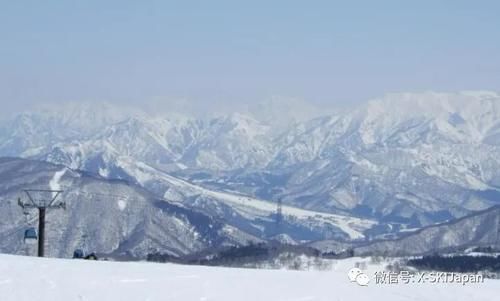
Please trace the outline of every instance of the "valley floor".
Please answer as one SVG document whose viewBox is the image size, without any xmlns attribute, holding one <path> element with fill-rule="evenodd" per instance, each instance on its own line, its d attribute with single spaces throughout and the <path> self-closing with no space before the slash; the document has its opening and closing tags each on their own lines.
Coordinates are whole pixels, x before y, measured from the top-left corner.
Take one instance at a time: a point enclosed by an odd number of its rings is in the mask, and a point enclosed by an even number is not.
<svg viewBox="0 0 500 301">
<path fill-rule="evenodd" d="M 115 301 L 171 301 L 207 301 L 211 300 L 220 301 L 263 301 L 364 300 L 379 300 L 383 301 L 398 300 L 494 300 L 500 290 L 500 280 L 487 280 L 483 283 L 463 285 L 459 284 L 409 284 L 387 285 L 375 284 L 373 280 L 367 287 L 362 287 L 348 280 L 347 273 L 359 259 L 354 258 L 335 262 L 331 271 L 307 271 L 261 270 L 175 265 L 174 264 L 103 262 L 57 259 L 43 259 L 28 257 L 5 255 L 0 255 L 0 301 L 88 301 L 92 300 Z M 375 271 L 380 271 L 384 268 L 380 265 L 368 265 L 366 273 L 371 277 Z"/>
</svg>

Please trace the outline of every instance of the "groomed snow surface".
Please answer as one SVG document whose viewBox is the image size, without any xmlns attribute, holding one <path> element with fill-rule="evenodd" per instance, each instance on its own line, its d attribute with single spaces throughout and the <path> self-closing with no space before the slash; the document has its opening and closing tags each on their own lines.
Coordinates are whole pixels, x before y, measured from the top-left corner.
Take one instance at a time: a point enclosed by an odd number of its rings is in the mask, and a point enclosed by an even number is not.
<svg viewBox="0 0 500 301">
<path fill-rule="evenodd" d="M 166 301 L 170 300 L 181 301 L 212 301 L 265 301 L 360 300 L 378 300 L 382 301 L 399 300 L 431 300 L 435 301 L 454 300 L 495 300 L 500 290 L 500 281 L 486 279 L 484 283 L 463 285 L 459 284 L 411 284 L 383 285 L 371 283 L 366 287 L 362 287 L 348 280 L 347 273 L 353 266 L 357 259 L 337 261 L 331 271 L 307 271 L 261 270 L 192 266 L 138 262 L 134 263 L 110 262 L 96 262 L 79 260 L 38 258 L 6 255 L 0 255 L 0 301 L 83 301 L 92 300 L 115 301 Z M 376 265 L 368 265 L 367 275 L 383 268 Z"/>
</svg>

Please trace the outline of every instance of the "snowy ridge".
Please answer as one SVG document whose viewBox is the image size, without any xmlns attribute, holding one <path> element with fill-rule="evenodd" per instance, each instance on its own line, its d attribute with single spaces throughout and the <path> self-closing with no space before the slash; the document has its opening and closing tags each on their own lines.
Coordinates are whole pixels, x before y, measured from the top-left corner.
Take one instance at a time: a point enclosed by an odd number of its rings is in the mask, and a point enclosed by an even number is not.
<svg viewBox="0 0 500 301">
<path fill-rule="evenodd" d="M 194 195 L 196 198 L 205 197 L 212 198 L 222 204 L 226 204 L 244 216 L 252 220 L 259 218 L 268 218 L 276 213 L 276 203 L 260 199 L 245 195 L 222 191 L 216 191 L 203 187 L 194 184 L 155 169 L 143 163 L 121 158 L 116 165 L 125 171 L 142 185 L 148 187 L 150 183 L 154 183 L 155 187 L 165 187 L 164 198 L 170 201 L 180 202 L 197 210 L 202 209 L 190 203 Z M 318 222 L 332 225 L 338 228 L 352 239 L 359 239 L 364 238 L 363 232 L 377 224 L 374 220 L 364 219 L 342 215 L 308 210 L 286 205 L 282 206 L 283 215 L 303 221 L 303 223 L 311 223 Z"/>
<path fill-rule="evenodd" d="M 266 201 L 243 195 L 237 195 L 219 191 L 214 191 L 194 185 L 183 180 L 166 175 L 165 177 L 169 182 L 182 189 L 189 189 L 201 194 L 209 196 L 222 201 L 244 212 L 255 214 L 267 216 L 276 212 L 276 204 Z M 283 204 L 282 209 L 283 215 L 287 215 L 301 219 L 320 219 L 339 227 L 343 231 L 348 234 L 351 239 L 356 239 L 365 238 L 360 230 L 365 230 L 376 225 L 375 221 L 367 219 L 362 219 L 343 215 L 307 210 Z"/>
<path fill-rule="evenodd" d="M 23 233 L 26 228 L 35 226 L 36 219 L 35 212 L 30 212 L 26 218 L 17 203 L 17 198 L 27 198 L 22 193 L 22 189 L 46 189 L 51 187 L 65 190 L 60 196 L 66 204 L 66 210 L 48 212 L 46 234 L 47 240 L 46 255 L 52 257 L 70 257 L 75 249 L 79 248 L 111 256 L 124 256 L 128 258 L 145 258 L 149 252 L 160 252 L 175 255 L 182 255 L 212 247 L 217 247 L 227 244 L 245 244 L 249 241 L 260 241 L 258 238 L 206 215 L 160 199 L 138 186 L 122 181 L 112 181 L 44 162 L 4 158 L 0 158 L 0 234 L 0 252 L 4 253 L 33 255 L 36 250 L 23 242 Z"/>
<path fill-rule="evenodd" d="M 500 248 L 500 206 L 496 206 L 480 212 L 469 215 L 460 219 L 437 225 L 429 226 L 405 235 L 397 240 L 385 240 L 375 241 L 354 249 L 355 254 L 359 256 L 369 254 L 383 255 L 390 256 L 426 255 L 438 252 L 447 252 L 459 250 L 464 250 L 469 247 L 485 247 Z"/>
</svg>

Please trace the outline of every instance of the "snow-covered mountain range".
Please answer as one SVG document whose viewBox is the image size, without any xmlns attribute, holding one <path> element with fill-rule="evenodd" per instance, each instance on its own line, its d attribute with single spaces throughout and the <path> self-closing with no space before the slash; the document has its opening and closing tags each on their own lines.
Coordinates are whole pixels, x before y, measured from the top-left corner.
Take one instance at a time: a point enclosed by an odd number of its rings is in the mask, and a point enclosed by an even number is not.
<svg viewBox="0 0 500 301">
<path fill-rule="evenodd" d="M 3 121 L 0 126 L 0 155 L 38 159 L 98 174 L 106 178 L 127 180 L 140 185 L 158 196 L 227 220 L 234 216 L 246 216 L 251 212 L 252 218 L 236 219 L 232 222 L 256 236 L 269 231 L 277 201 L 281 200 L 288 210 L 284 210 L 284 220 L 292 226 L 299 215 L 299 225 L 303 230 L 310 215 L 324 214 L 335 238 L 362 238 L 424 226 L 456 218 L 498 204 L 500 199 L 500 94 L 478 91 L 454 93 L 397 93 L 373 100 L 347 112 L 303 120 L 295 119 L 287 123 L 280 118 L 247 112 L 201 118 L 171 112 L 161 115 L 104 105 L 80 106 L 20 114 L 11 120 Z M 308 232 L 297 236 L 298 240 L 324 238 L 325 222 L 320 225 L 323 235 L 314 236 L 318 224 L 316 219 Z M 306 210 L 307 214 L 290 214 L 290 210 Z M 267 222 L 251 223 L 257 215 Z"/>
<path fill-rule="evenodd" d="M 77 248 L 109 255 L 144 258 L 149 253 L 160 252 L 175 255 L 181 255 L 205 249 L 231 244 L 242 244 L 260 240 L 212 217 L 190 210 L 179 204 L 174 204 L 158 198 L 141 187 L 118 180 L 109 180 L 65 167 L 44 162 L 11 158 L 0 158 L 0 253 L 33 255 L 36 248 L 23 242 L 24 230 L 28 227 L 36 227 L 38 212 L 34 210 L 23 211 L 17 204 L 18 197 L 25 203 L 29 201 L 24 189 L 64 189 L 59 198 L 66 203 L 66 210 L 49 210 L 47 214 L 46 246 L 48 257 L 69 257 Z M 32 198 L 47 200 L 53 196 L 33 191 Z"/>
<path fill-rule="evenodd" d="M 244 245 L 250 242 L 260 242 L 278 235 L 291 241 L 336 238 L 362 238 L 364 231 L 377 224 L 373 221 L 334 214 L 321 213 L 283 205 L 283 212 L 294 219 L 285 219 L 280 225 L 279 234 L 276 229 L 274 204 L 239 195 L 208 190 L 172 177 L 167 179 L 184 193 L 183 198 L 167 200 L 159 197 L 139 186 L 122 180 L 111 180 L 95 175 L 46 162 L 14 158 L 0 158 L 0 253 L 33 254 L 34 249 L 23 242 L 24 229 L 37 226 L 37 211 L 24 211 L 17 205 L 17 198 L 29 201 L 24 189 L 44 189 L 65 190 L 59 198 L 67 204 L 67 209 L 58 212 L 48 211 L 47 247 L 49 256 L 68 257 L 74 249 L 81 248 L 116 257 L 145 258 L 147 254 L 159 252 L 175 255 L 183 255 L 210 248 L 217 248 L 227 245 Z M 34 198 L 48 199 L 53 196 L 32 192 Z"/>
</svg>

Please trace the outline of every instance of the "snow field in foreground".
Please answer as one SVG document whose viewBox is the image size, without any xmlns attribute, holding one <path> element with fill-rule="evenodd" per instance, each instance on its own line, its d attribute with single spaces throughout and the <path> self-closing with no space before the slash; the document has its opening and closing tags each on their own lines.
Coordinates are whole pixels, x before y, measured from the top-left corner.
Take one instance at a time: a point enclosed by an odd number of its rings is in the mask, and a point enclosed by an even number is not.
<svg viewBox="0 0 500 301">
<path fill-rule="evenodd" d="M 368 287 L 362 287 L 348 280 L 347 273 L 360 258 L 337 261 L 331 271 L 307 271 L 261 270 L 178 265 L 137 262 L 132 263 L 112 262 L 97 262 L 77 260 L 39 258 L 5 255 L 0 255 L 0 301 L 87 301 L 92 300 L 115 301 L 166 301 L 170 300 L 181 301 L 191 300 L 196 301 L 259 301 L 368 300 L 388 301 L 393 300 L 431 300 L 435 301 L 454 300 L 495 300 L 500 290 L 500 281 L 487 279 L 484 283 L 467 285 L 455 284 L 418 284 L 378 285 L 372 280 Z M 383 270 L 382 265 L 368 265 L 366 273 L 371 276 L 376 271 Z"/>
</svg>

